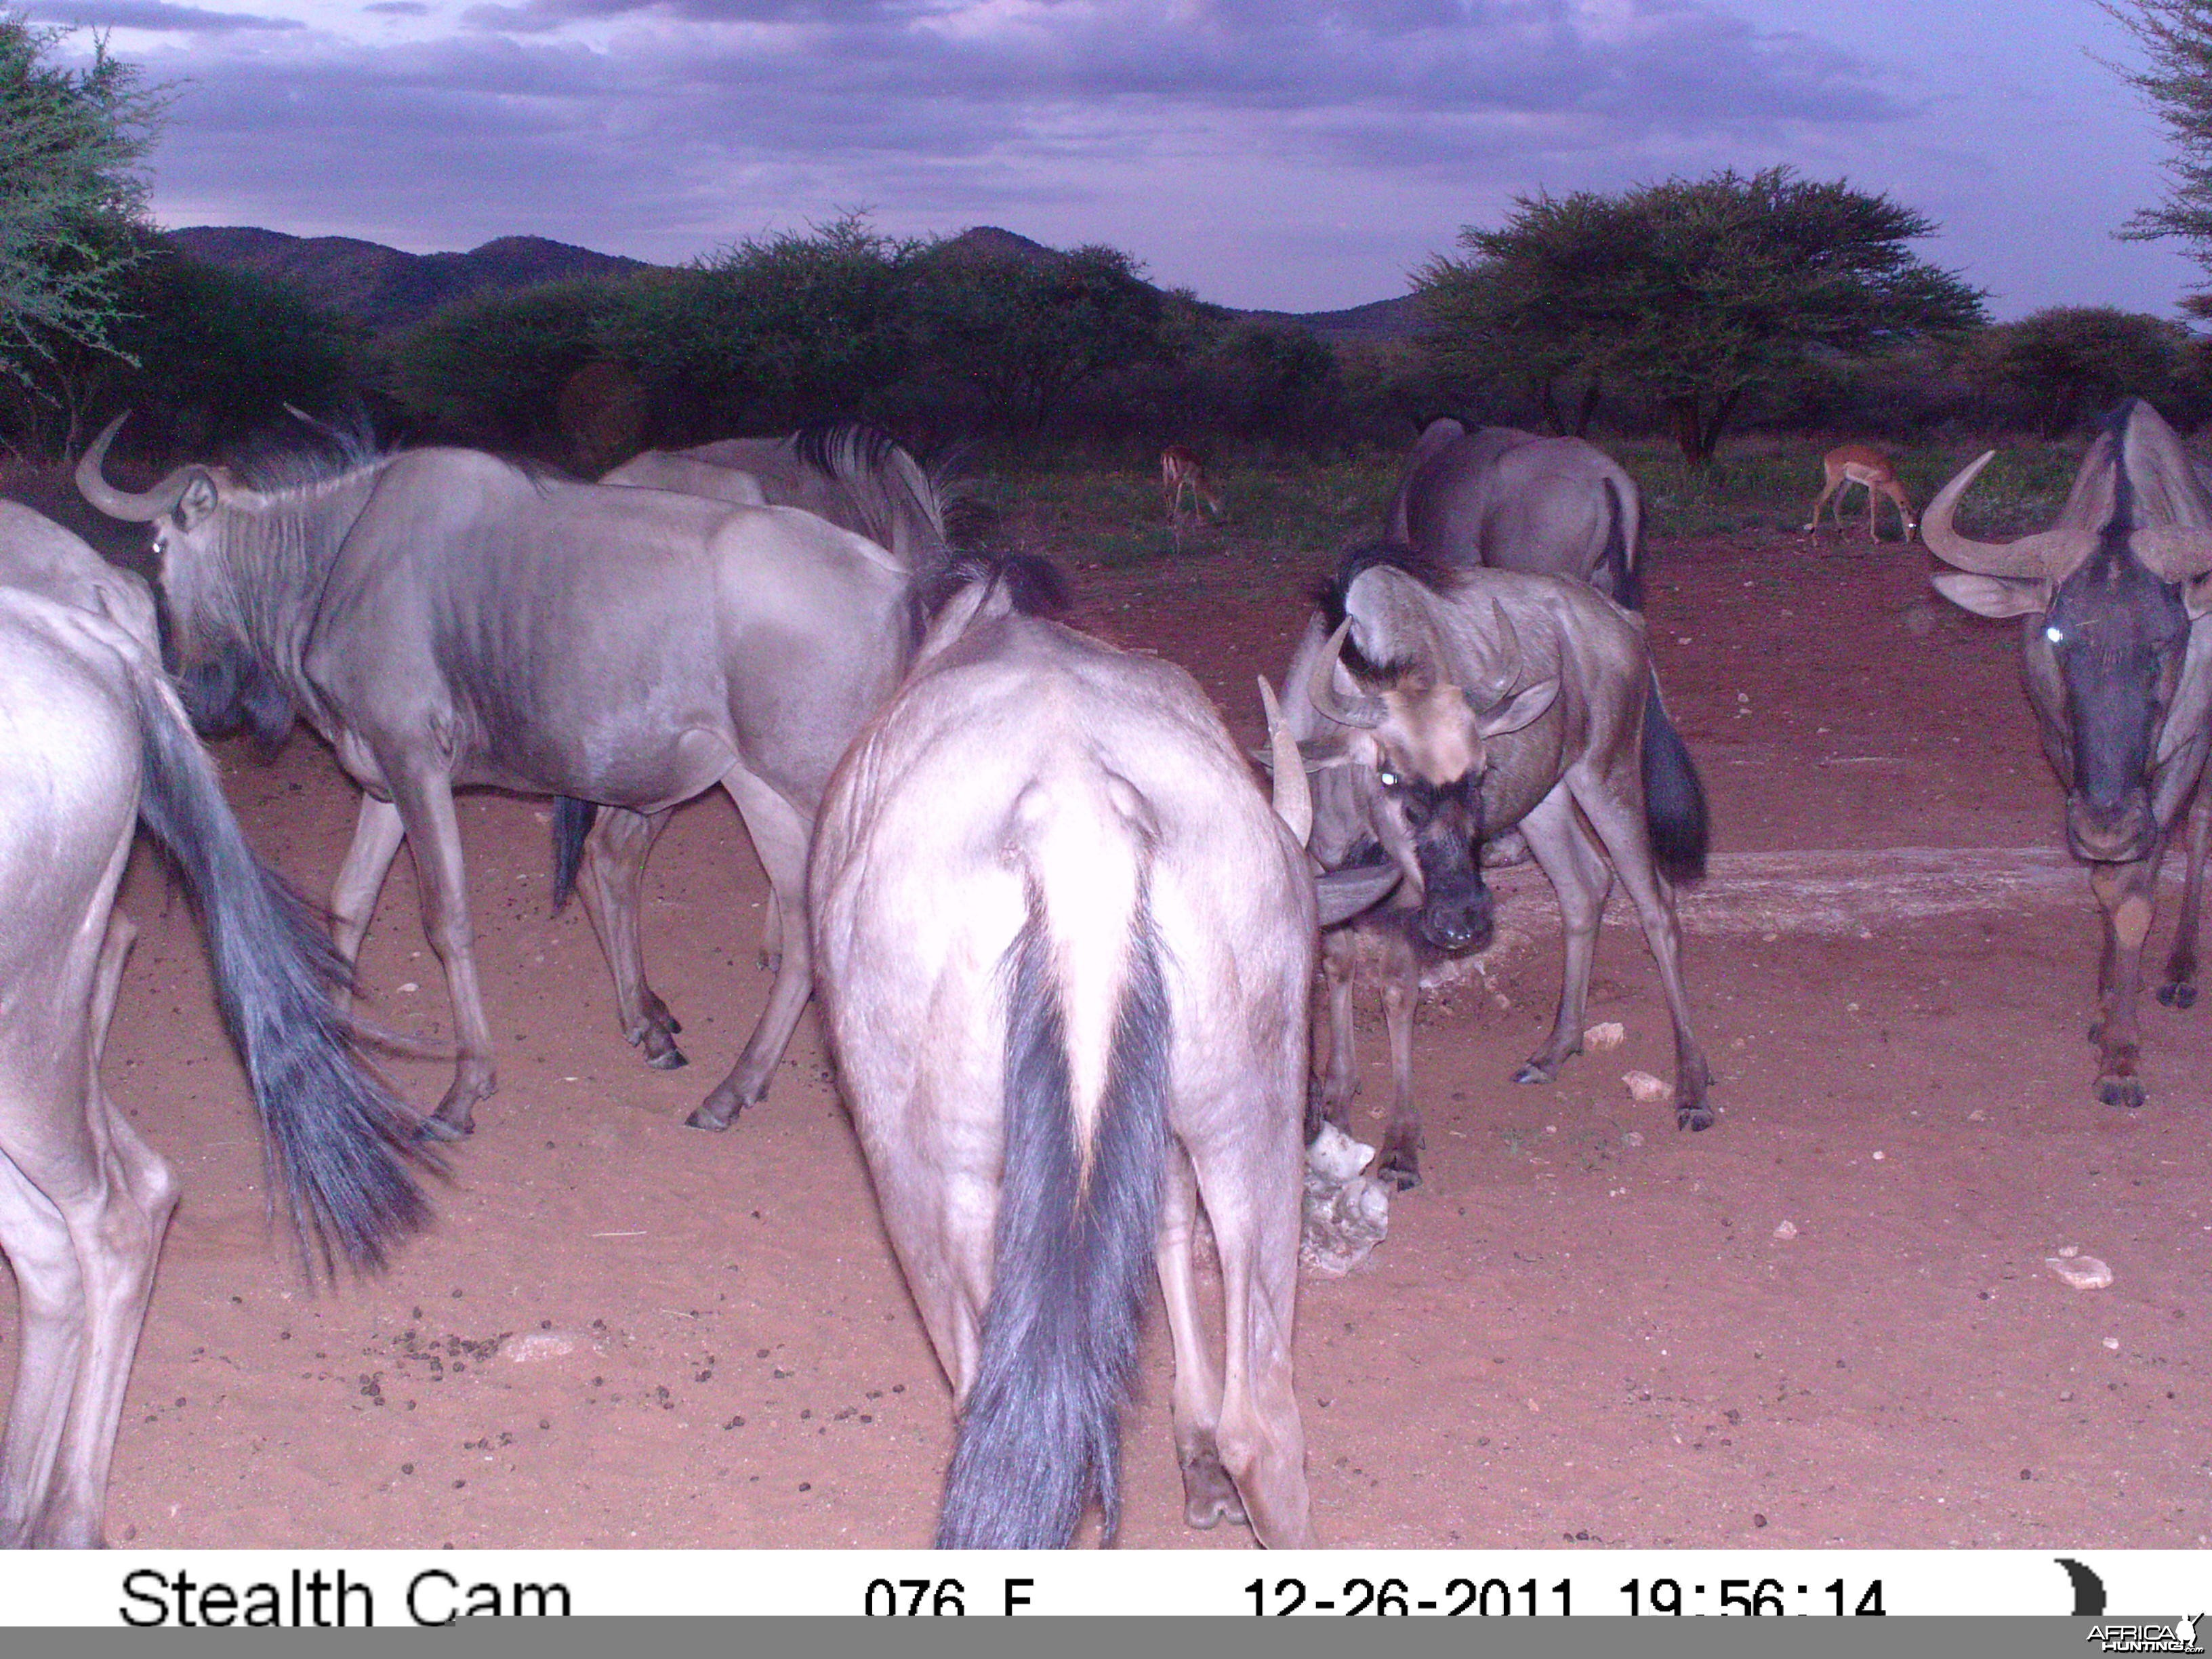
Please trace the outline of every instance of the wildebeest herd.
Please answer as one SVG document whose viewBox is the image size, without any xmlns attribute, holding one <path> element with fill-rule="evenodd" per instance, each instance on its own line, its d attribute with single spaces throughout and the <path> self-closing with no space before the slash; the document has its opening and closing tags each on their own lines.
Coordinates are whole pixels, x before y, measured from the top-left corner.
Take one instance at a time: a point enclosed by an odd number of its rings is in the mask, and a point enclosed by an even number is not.
<svg viewBox="0 0 2212 1659">
<path fill-rule="evenodd" d="M 77 471 L 94 506 L 153 527 L 174 661 L 165 670 L 143 586 L 37 514 L 0 506 L 0 1238 L 21 1288 L 22 1341 L 0 1465 L 0 1543 L 96 1545 L 124 1390 L 176 1182 L 101 1091 L 97 1066 L 132 932 L 112 905 L 137 820 L 172 854 L 201 911 L 224 1009 L 268 1131 L 271 1166 L 311 1260 L 373 1267 L 428 1213 L 410 1165 L 434 1170 L 497 1082 L 464 886 L 454 789 L 485 786 L 551 798 L 558 886 L 576 892 L 609 959 L 623 1031 L 653 1066 L 682 1066 L 678 1021 L 646 981 L 639 926 L 645 859 L 673 806 L 720 783 L 737 805 L 769 878 L 773 989 L 744 1054 L 690 1119 L 719 1128 L 760 1099 L 811 991 L 816 995 L 891 1241 L 955 1396 L 959 1425 L 938 1539 L 960 1547 L 1064 1545 L 1095 1503 L 1110 1538 L 1118 1511 L 1119 1425 L 1154 1272 L 1172 1337 L 1174 1437 L 1191 1525 L 1246 1519 L 1266 1544 L 1312 1542 L 1304 1433 L 1291 1375 L 1304 1143 L 1348 1104 L 1352 943 L 1382 942 L 1396 1101 L 1376 1173 L 1403 1188 L 1421 1178 L 1409 1063 L 1415 976 L 1429 952 L 1480 950 L 1492 928 L 1484 865 L 1533 857 L 1560 900 L 1566 958 L 1556 1020 L 1520 1078 L 1547 1081 L 1580 1047 L 1600 915 L 1617 877 L 1654 955 L 1675 1040 L 1677 1124 L 1713 1124 L 1711 1071 L 1692 1031 L 1674 893 L 1705 867 L 1705 797 L 1654 674 L 1639 612 L 1643 509 L 1632 481 L 1589 445 L 1437 422 L 1410 458 L 1383 542 L 1350 551 L 1325 583 L 1269 713 L 1267 795 L 1190 677 L 1067 628 L 1048 566 L 959 546 L 945 482 L 881 436 L 848 426 L 640 458 L 595 486 L 459 449 L 375 453 L 321 442 L 248 475 L 192 465 L 138 492 L 107 482 L 108 428 Z M 2134 1003 L 2165 839 L 2191 813 L 2190 884 L 2161 1000 L 2189 1005 L 2207 813 L 2197 793 L 2212 726 L 2212 498 L 2165 422 L 2138 402 L 2106 422 L 2056 527 L 1999 547 L 1967 540 L 1952 524 L 1977 462 L 1931 502 L 1923 528 L 1947 597 L 1980 614 L 2024 617 L 2028 685 L 2106 921 L 2100 1097 L 2139 1107 Z M 328 930 L 247 849 L 185 717 L 206 736 L 313 726 L 363 793 Z M 403 839 L 454 1006 L 454 1079 L 433 1114 L 414 1119 L 375 1079 L 349 1012 L 349 970 Z M 1222 1271 L 1223 1349 L 1201 1331 L 1194 1247 L 1202 1209 Z M 1310 1085 L 1307 1046 L 1316 964 L 1330 993 L 1328 1067 Z"/>
</svg>

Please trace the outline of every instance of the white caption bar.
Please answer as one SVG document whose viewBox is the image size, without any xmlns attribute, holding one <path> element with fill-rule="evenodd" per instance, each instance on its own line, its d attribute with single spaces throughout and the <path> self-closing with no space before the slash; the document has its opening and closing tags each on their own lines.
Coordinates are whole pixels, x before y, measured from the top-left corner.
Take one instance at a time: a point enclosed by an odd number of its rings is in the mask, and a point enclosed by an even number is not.
<svg viewBox="0 0 2212 1659">
<path fill-rule="evenodd" d="M 2095 1614 L 2117 1619 L 2197 1613 L 2208 1589 L 2207 1556 L 2193 1552 L 1790 1552 L 1344 1551 L 980 1552 L 137 1552 L 0 1558 L 0 1625 L 39 1626 L 347 1627 L 442 1625 L 472 1617 L 842 1615 L 910 1617 L 1165 1615 L 1506 1618 Z"/>
</svg>

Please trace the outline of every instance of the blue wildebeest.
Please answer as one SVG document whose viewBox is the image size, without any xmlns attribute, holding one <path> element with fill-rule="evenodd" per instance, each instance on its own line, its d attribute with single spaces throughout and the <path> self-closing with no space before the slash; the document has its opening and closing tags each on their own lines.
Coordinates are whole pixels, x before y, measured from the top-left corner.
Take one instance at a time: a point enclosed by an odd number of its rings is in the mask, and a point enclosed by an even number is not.
<svg viewBox="0 0 2212 1659">
<path fill-rule="evenodd" d="M 1449 568 L 1474 567 L 1577 578 L 1630 609 L 1639 609 L 1642 551 L 1641 496 L 1632 479 L 1601 449 L 1577 438 L 1547 438 L 1513 428 L 1486 427 L 1472 430 L 1446 416 L 1429 422 L 1408 458 L 1389 518 L 1387 538 Z"/>
<path fill-rule="evenodd" d="M 1957 504 L 1995 452 L 1985 453 L 1948 483 L 1929 506 L 1921 530 L 1928 547 L 1954 568 L 1932 579 L 1944 597 L 1979 616 L 2022 618 L 2025 678 L 2047 755 L 2066 790 L 2065 825 L 2069 848 L 2087 863 L 2106 926 L 2098 985 L 2101 1017 L 2091 1034 L 2102 1055 L 2096 1093 L 2107 1104 L 2136 1108 L 2143 1102 L 2136 1010 L 2142 948 L 2154 917 L 2158 869 L 2172 830 L 2185 811 L 2191 816 L 2186 888 L 2160 1001 L 2185 1008 L 2195 1000 L 2199 903 L 2211 805 L 2199 787 L 2212 738 L 2212 495 L 2170 428 L 2147 403 L 2130 399 L 2109 416 L 2085 456 L 2056 526 L 2004 544 L 1972 541 L 1953 528 Z"/>
<path fill-rule="evenodd" d="M 312 913 L 249 852 L 159 661 L 152 600 L 139 580 L 108 567 L 76 538 L 13 502 L 0 508 L 0 1243 L 21 1292 L 17 1375 L 0 1451 L 0 1546 L 100 1546 L 106 1486 L 129 1370 L 144 1320 L 162 1237 L 178 1193 L 174 1175 L 103 1091 L 98 1069 L 134 928 L 112 906 L 141 821 L 181 870 L 208 933 L 216 992 L 268 1134 L 271 1202 L 281 1191 L 310 1258 L 371 1267 L 428 1212 L 408 1170 L 409 1117 L 359 1062 L 333 994 L 344 972 Z"/>
<path fill-rule="evenodd" d="M 1565 933 L 1563 989 L 1551 1037 L 1518 1073 L 1520 1082 L 1547 1082 L 1582 1045 L 1587 989 L 1604 903 L 1616 875 L 1626 885 L 1659 969 L 1675 1039 L 1677 1126 L 1702 1130 L 1712 1122 L 1707 1065 L 1692 1033 L 1672 884 L 1703 874 L 1707 830 L 1702 786 L 1662 702 L 1640 622 L 1578 580 L 1446 566 L 1408 549 L 1380 544 L 1349 555 L 1320 597 L 1322 608 L 1294 654 L 1285 691 L 1286 723 L 1317 775 L 1312 850 L 1326 868 L 1346 868 L 1378 852 L 1400 869 L 1416 904 L 1394 921 L 1411 945 L 1451 951 L 1482 948 L 1492 935 L 1492 902 L 1477 854 L 1483 842 L 1517 826 L 1557 894 Z M 1331 983 L 1332 1070 L 1316 1100 L 1316 1115 L 1344 1126 L 1349 1099 L 1349 977 Z M 1402 1070 L 1377 1173 L 1403 1187 L 1417 1182 L 1420 1125 Z"/>
<path fill-rule="evenodd" d="M 672 490 L 738 505 L 767 505 L 800 508 L 884 547 L 927 588 L 932 573 L 944 571 L 951 557 L 946 514 L 959 501 L 953 481 L 944 470 L 926 466 L 887 434 L 858 422 L 817 424 L 781 437 L 724 440 L 681 452 L 646 451 L 604 475 L 603 484 Z M 636 915 L 645 859 L 667 820 L 665 812 L 642 820 L 635 813 L 563 798 L 556 802 L 556 908 L 573 885 L 581 891 L 621 982 L 626 974 L 644 983 Z M 657 1068 L 672 1069 L 687 1063 L 672 1039 L 680 1028 L 648 991 L 638 1002 L 646 1021 L 630 1035 Z M 783 918 L 779 896 L 772 888 L 764 918 L 762 962 L 773 968 L 781 961 Z"/>
<path fill-rule="evenodd" d="M 192 713 L 210 732 L 243 721 L 272 742 L 304 716 L 364 792 L 355 839 L 333 889 L 336 940 L 351 962 L 402 838 L 413 844 L 427 933 L 445 969 L 456 1017 L 459 1063 L 431 1125 L 459 1134 L 496 1085 L 490 1034 L 478 988 L 453 790 L 483 785 L 617 807 L 618 872 L 661 813 L 720 783 L 738 806 L 785 916 L 803 919 L 805 863 L 815 807 L 838 755 L 898 681 L 914 647 L 915 574 L 876 544 L 800 510 L 725 504 L 678 493 L 574 484 L 477 452 L 431 447 L 246 480 L 222 469 L 186 465 L 142 494 L 115 489 L 100 472 L 112 425 L 80 463 L 79 487 L 111 515 L 153 523 Z M 729 1075 L 690 1116 L 716 1128 L 763 1094 L 810 992 L 802 925 L 790 928 L 760 1022 Z M 615 974 L 620 1020 L 634 1042 L 675 1027 L 641 973 L 632 868 L 626 904 L 615 878 L 580 883 Z"/>
<path fill-rule="evenodd" d="M 1064 1547 L 1097 1494 L 1110 1540 L 1118 1517 L 1119 1425 L 1152 1267 L 1161 1279 L 1173 1341 L 1175 1435 L 1191 1525 L 1246 1516 L 1269 1545 L 1310 1542 L 1304 1437 L 1292 1383 L 1291 1342 L 1301 1212 L 1303 1091 L 1317 898 L 1286 801 L 1278 822 L 1206 696 L 1182 670 L 1017 612 L 1003 572 L 964 587 L 939 615 L 908 684 L 853 745 L 825 796 L 811 871 L 811 915 L 826 1024 L 892 1242 L 959 1407 L 959 1428 L 937 1541 L 959 1547 Z M 1220 1375 L 1201 1332 L 1192 1252 L 1195 1209 L 1203 1201 L 1221 1265 L 1227 1346 Z M 1322 915 L 1370 903 L 1395 873 L 1363 872 L 1328 884 Z M 1293 750 L 1278 774 L 1304 786 Z"/>
<path fill-rule="evenodd" d="M 1632 609 L 1641 605 L 1641 502 L 1634 482 L 1601 450 L 1577 438 L 1541 438 L 1517 429 L 1485 427 L 1470 432 L 1455 419 L 1430 422 L 1407 461 L 1389 514 L 1390 539 L 1448 568 L 1486 568 L 1580 580 Z M 1323 936 L 1322 969 L 1330 994 L 1329 1050 L 1318 1086 L 1320 1115 L 1341 1123 L 1357 1085 L 1352 1006 L 1354 982 L 1363 962 L 1372 963 L 1380 986 L 1393 1073 L 1393 1121 L 1410 1125 L 1419 1121 L 1413 1099 L 1413 1032 L 1423 969 L 1439 954 L 1418 927 L 1423 896 L 1409 883 L 1392 900 Z M 1486 862 L 1517 864 L 1528 856 L 1523 836 L 1508 830 L 1483 851 Z M 1382 1159 L 1382 1170 L 1403 1188 L 1418 1179 L 1413 1160 L 1393 1152 Z"/>
</svg>

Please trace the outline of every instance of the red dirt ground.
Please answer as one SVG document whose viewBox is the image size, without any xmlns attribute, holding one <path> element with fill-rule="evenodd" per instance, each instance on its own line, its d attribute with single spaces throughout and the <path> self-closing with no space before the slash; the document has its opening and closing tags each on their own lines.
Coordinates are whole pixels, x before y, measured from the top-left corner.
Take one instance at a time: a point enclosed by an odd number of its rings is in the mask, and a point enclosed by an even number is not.
<svg viewBox="0 0 2212 1659">
<path fill-rule="evenodd" d="M 1694 926 L 1688 971 L 1723 1115 L 1709 1133 L 1676 1133 L 1669 1108 L 1629 1103 L 1623 1071 L 1670 1072 L 1667 1024 L 1642 938 L 1623 915 L 1605 930 L 1591 1018 L 1625 1023 L 1625 1047 L 1569 1062 L 1557 1087 L 1513 1086 L 1556 995 L 1556 914 L 1541 884 L 1511 888 L 1502 917 L 1534 942 L 1495 981 L 1425 1011 L 1416 1060 L 1430 1138 L 1425 1173 L 1364 1272 L 1304 1286 L 1297 1356 L 1318 1528 L 1329 1543 L 1376 1546 L 2200 1547 L 2212 1530 L 2212 1399 L 2204 1367 L 2212 1225 L 2205 1176 L 2212 1011 L 2145 1010 L 2148 1106 L 2128 1114 L 2094 1101 L 2087 1024 L 2098 933 L 2084 880 L 1996 908 L 1840 927 Z M 265 1232 L 258 1135 L 210 1005 L 198 935 L 142 856 L 124 901 L 143 927 L 108 1053 L 110 1088 L 184 1180 L 115 1462 L 110 1537 L 130 1547 L 922 1546 L 951 1438 L 947 1394 L 878 1224 L 866 1176 L 807 1019 L 769 1101 L 717 1138 L 680 1122 L 748 1031 L 768 982 L 754 962 L 763 886 L 734 812 L 714 799 L 681 812 L 649 871 L 647 945 L 657 984 L 685 1021 L 689 1072 L 653 1073 L 619 1039 L 603 962 L 581 915 L 548 916 L 545 804 L 479 796 L 463 808 L 470 875 L 502 1077 L 425 1237 L 385 1279 L 311 1297 Z M 2014 635 L 1933 601 L 1918 552 L 1772 535 L 1656 546 L 1650 611 L 1665 686 L 1711 790 L 1721 857 L 1792 849 L 1884 849 L 2053 848 L 2057 801 L 2016 684 Z M 1189 665 L 1255 741 L 1254 672 L 1280 673 L 1310 573 L 1216 550 L 1138 570 L 1090 570 L 1067 549 L 1095 626 Z M 254 841 L 309 891 L 325 891 L 351 824 L 352 800 L 325 751 L 301 739 L 271 769 L 225 755 L 232 794 Z M 1156 1317 L 1128 1441 L 1126 1544 L 1243 1548 L 1248 1533 L 1184 1529 L 1168 1437 L 1165 1345 Z M 362 962 L 375 1013 L 395 1026 L 443 1032 L 447 1010 L 402 857 Z M 2043 1265 L 2066 1244 L 2111 1263 L 2111 1289 L 2071 1290 Z M 443 1067 L 396 1068 L 418 1105 L 436 1100 Z M 1365 1102 L 1388 1094 L 1368 1032 Z M 0 1370 L 13 1370 L 13 1316 L 0 1324 Z"/>
</svg>

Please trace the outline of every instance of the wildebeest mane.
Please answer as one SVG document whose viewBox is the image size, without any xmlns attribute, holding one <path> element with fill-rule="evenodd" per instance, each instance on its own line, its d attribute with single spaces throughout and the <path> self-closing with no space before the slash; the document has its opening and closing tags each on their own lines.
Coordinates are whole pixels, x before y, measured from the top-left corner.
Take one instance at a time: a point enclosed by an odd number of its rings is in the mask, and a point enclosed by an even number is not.
<svg viewBox="0 0 2212 1659">
<path fill-rule="evenodd" d="M 899 549 L 898 527 L 903 523 L 920 544 L 912 568 L 918 581 L 927 583 L 957 555 L 955 521 L 963 509 L 963 492 L 951 466 L 943 459 L 926 464 L 882 429 L 855 419 L 814 422 L 799 429 L 790 440 L 794 459 L 837 485 L 860 520 L 861 531 L 886 549 Z"/>
<path fill-rule="evenodd" d="M 953 556 L 949 563 L 915 587 L 917 609 L 926 626 L 958 592 L 976 583 L 997 583 L 1004 586 L 1016 614 L 1054 621 L 1065 621 L 1073 611 L 1073 599 L 1065 574 L 1053 560 L 1040 555 L 1000 550 L 963 551 Z"/>
<path fill-rule="evenodd" d="M 1466 572 L 1426 553 L 1403 544 L 1385 541 L 1370 544 L 1345 554 L 1334 574 L 1312 589 L 1310 596 L 1322 615 L 1324 633 L 1333 635 L 1346 618 L 1349 588 L 1360 575 L 1375 568 L 1388 568 L 1401 572 L 1442 598 L 1450 596 L 1466 584 Z M 1383 685 L 1395 684 L 1415 666 L 1407 659 L 1374 660 L 1360 647 L 1355 630 L 1346 636 L 1341 659 L 1346 667 L 1364 682 Z"/>
</svg>

